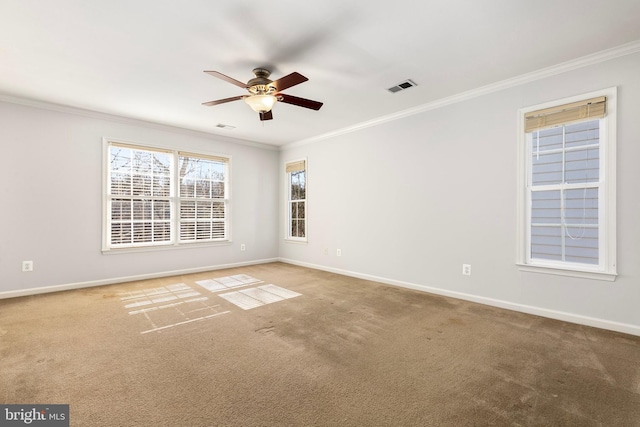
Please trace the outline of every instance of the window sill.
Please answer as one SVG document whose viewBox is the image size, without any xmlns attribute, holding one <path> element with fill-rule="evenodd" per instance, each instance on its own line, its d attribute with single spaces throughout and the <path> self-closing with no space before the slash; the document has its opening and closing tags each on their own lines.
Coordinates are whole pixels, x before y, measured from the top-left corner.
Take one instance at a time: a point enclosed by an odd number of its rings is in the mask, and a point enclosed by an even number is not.
<svg viewBox="0 0 640 427">
<path fill-rule="evenodd" d="M 579 278 L 613 282 L 617 278 L 617 273 L 612 273 L 596 271 L 577 270 L 573 270 L 558 268 L 543 266 L 538 266 L 527 264 L 517 263 L 518 268 L 520 271 L 556 275 Z"/>
<path fill-rule="evenodd" d="M 129 253 L 149 252 L 171 250 L 192 249 L 199 248 L 223 246 L 227 246 L 232 244 L 232 242 L 228 240 L 224 240 L 226 241 L 212 242 L 192 243 L 172 244 L 152 246 L 135 247 L 115 248 L 108 249 L 104 248 L 102 250 L 102 255 L 111 255 Z"/>
<path fill-rule="evenodd" d="M 308 244 L 308 240 L 307 239 L 301 240 L 303 239 L 298 239 L 284 238 L 284 242 L 286 243 L 301 244 Z"/>
</svg>

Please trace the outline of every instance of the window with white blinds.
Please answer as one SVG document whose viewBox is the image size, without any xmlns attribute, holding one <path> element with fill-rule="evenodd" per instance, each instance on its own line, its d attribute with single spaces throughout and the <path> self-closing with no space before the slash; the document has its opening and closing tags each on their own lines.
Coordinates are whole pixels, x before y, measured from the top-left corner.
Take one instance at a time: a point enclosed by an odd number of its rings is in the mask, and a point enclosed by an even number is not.
<svg viewBox="0 0 640 427">
<path fill-rule="evenodd" d="M 610 90 L 606 95 L 575 100 L 524 112 L 522 116 L 524 133 L 521 144 L 525 145 L 524 149 L 519 148 L 523 178 L 519 178 L 522 193 L 520 214 L 520 246 L 519 263 L 525 266 L 565 270 L 603 273 L 615 278 L 615 134 L 612 130 L 612 117 L 615 112 L 611 101 L 615 96 L 615 90 Z"/>
<path fill-rule="evenodd" d="M 181 242 L 197 241 L 224 240 L 227 235 L 227 169 L 228 159 L 220 157 L 205 157 L 187 153 L 179 153 L 179 163 L 180 237 Z"/>
<path fill-rule="evenodd" d="M 228 210 L 228 158 L 195 154 L 115 142 L 106 140 L 105 220 L 103 250 L 169 245 L 194 242 L 211 242 L 228 240 L 229 231 Z"/>
<path fill-rule="evenodd" d="M 286 238 L 289 240 L 306 241 L 307 222 L 306 213 L 306 201 L 307 189 L 306 180 L 307 176 L 306 171 L 306 160 L 299 160 L 286 163 L 285 168 L 287 179 L 287 222 L 286 226 L 287 232 Z"/>
</svg>

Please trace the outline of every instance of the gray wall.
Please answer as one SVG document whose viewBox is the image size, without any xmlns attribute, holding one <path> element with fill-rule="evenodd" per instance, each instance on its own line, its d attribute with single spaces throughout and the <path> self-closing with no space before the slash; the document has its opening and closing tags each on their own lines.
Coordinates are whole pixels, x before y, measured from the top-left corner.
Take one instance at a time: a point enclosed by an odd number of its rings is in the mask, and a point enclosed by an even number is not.
<svg viewBox="0 0 640 427">
<path fill-rule="evenodd" d="M 638 53 L 522 84 L 446 106 L 312 143 L 287 146 L 280 154 L 280 188 L 284 189 L 284 161 L 304 157 L 308 158 L 308 245 L 284 243 L 285 204 L 283 191 L 280 196 L 280 257 L 289 262 L 424 290 L 591 325 L 640 334 L 640 168 L 638 164 L 640 157 L 640 55 Z M 516 267 L 516 171 L 517 109 L 614 86 L 618 87 L 617 146 L 617 230 L 618 278 L 613 282 L 522 272 Z M 472 265 L 471 277 L 461 275 L 462 263 Z M 336 257 L 336 248 L 342 249 L 342 257 Z"/>
<path fill-rule="evenodd" d="M 0 142 L 2 157 L 0 175 L 0 296 L 12 296 L 39 291 L 102 284 L 131 278 L 186 272 L 277 259 L 277 227 L 278 151 L 254 145 L 239 144 L 209 135 L 152 125 L 95 114 L 83 115 L 10 103 L 0 102 Z M 161 145 L 194 151 L 203 151 L 231 155 L 232 243 L 228 245 L 198 247 L 129 253 L 102 254 L 101 249 L 102 209 L 102 137 L 109 137 L 127 141 Z M 33 260 L 34 272 L 24 273 L 20 269 L 23 260 Z M 240 243 L 246 244 L 246 251 L 240 252 Z"/>
<path fill-rule="evenodd" d="M 0 142 L 3 164 L 0 173 L 0 297 L 168 274 L 195 271 L 281 259 L 285 261 L 601 327 L 640 334 L 640 194 L 638 190 L 640 149 L 640 54 L 633 54 L 524 84 L 310 144 L 285 147 L 281 152 L 261 146 L 238 144 L 222 138 L 92 114 L 83 115 L 0 101 Z M 520 272 L 516 266 L 516 125 L 518 108 L 615 86 L 618 90 L 617 226 L 618 279 L 611 282 Z M 102 193 L 102 140 L 103 136 L 134 142 L 168 145 L 187 150 L 207 150 L 232 156 L 232 214 L 233 242 L 229 245 L 103 255 L 101 249 Z M 284 161 L 308 158 L 308 244 L 284 243 Z M 21 273 L 22 260 L 33 260 L 35 272 Z M 461 276 L 462 263 L 472 264 L 472 277 Z M 245 253 L 238 250 L 241 243 L 247 244 Z M 71 190 L 58 192 L 63 185 Z"/>
</svg>

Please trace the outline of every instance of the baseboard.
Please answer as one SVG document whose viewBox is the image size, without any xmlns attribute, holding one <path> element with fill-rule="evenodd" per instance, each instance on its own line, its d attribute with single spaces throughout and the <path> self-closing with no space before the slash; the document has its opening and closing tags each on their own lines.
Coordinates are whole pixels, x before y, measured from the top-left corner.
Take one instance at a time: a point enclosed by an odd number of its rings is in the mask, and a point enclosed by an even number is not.
<svg viewBox="0 0 640 427">
<path fill-rule="evenodd" d="M 138 275 L 117 277 L 99 280 L 57 285 L 35 288 L 16 290 L 0 292 L 0 299 L 19 297 L 47 293 L 99 286 L 108 285 L 127 282 L 141 280 L 158 278 L 217 270 L 269 263 L 274 262 L 278 262 L 279 258 L 272 258 L 238 263 L 222 264 L 218 265 L 177 270 L 151 273 Z"/>
<path fill-rule="evenodd" d="M 527 305 L 470 294 L 422 285 L 366 274 L 320 265 L 283 258 L 279 258 L 280 262 L 301 266 L 381 283 L 435 294 L 506 309 L 587 326 L 640 336 L 640 326 L 586 316 Z"/>
</svg>

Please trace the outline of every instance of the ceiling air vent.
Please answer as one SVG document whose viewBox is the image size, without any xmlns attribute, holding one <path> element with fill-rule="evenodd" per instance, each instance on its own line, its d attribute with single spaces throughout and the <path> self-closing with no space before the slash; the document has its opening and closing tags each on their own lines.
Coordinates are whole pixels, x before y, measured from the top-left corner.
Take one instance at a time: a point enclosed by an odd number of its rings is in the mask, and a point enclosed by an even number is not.
<svg viewBox="0 0 640 427">
<path fill-rule="evenodd" d="M 228 129 L 228 130 L 235 129 L 235 127 L 233 126 L 220 123 L 216 125 L 217 128 Z"/>
<path fill-rule="evenodd" d="M 413 87 L 418 85 L 417 84 L 411 80 L 408 79 L 394 86 L 387 89 L 389 92 L 394 93 Z"/>
</svg>

